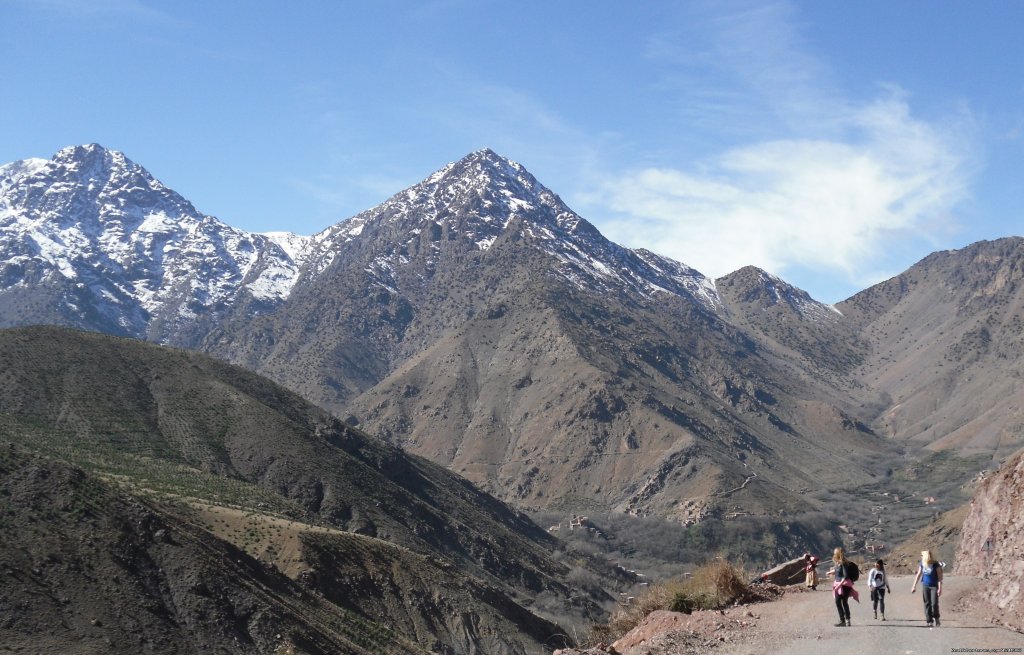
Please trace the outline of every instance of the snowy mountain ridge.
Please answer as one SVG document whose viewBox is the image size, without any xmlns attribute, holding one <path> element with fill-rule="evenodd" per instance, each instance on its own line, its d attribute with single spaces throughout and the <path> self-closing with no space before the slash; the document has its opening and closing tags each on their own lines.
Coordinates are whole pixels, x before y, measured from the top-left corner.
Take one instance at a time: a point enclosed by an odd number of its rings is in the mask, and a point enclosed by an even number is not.
<svg viewBox="0 0 1024 655">
<path fill-rule="evenodd" d="M 298 265 L 281 243 L 287 240 L 246 233 L 198 212 L 190 203 L 119 152 L 92 144 L 61 149 L 51 160 L 31 159 L 0 167 L 0 289 L 58 276 L 75 298 L 66 297 L 67 311 L 83 311 L 82 302 L 91 303 L 127 334 L 146 335 L 149 322 L 156 318 L 173 321 L 190 320 L 202 313 L 233 302 L 243 290 L 259 301 L 274 303 L 286 297 L 297 278 Z M 292 252 L 301 253 L 301 245 Z"/>
<path fill-rule="evenodd" d="M 424 230 L 453 232 L 480 252 L 490 250 L 500 238 L 521 238 L 559 261 L 558 273 L 578 288 L 609 292 L 617 289 L 647 297 L 663 292 L 686 297 L 713 311 L 722 305 L 713 281 L 690 267 L 650 252 L 625 248 L 606 239 L 596 228 L 565 205 L 557 195 L 537 181 L 523 166 L 484 148 L 446 166 L 414 186 L 399 193 L 378 206 L 334 226 L 317 236 L 323 256 L 314 258 L 317 273 L 331 264 L 334 255 L 343 251 L 345 244 L 359 238 L 367 230 L 395 229 L 405 237 L 379 256 L 367 267 L 367 273 L 379 278 L 382 286 L 394 289 L 394 270 L 409 263 L 407 252 L 414 241 L 420 240 Z M 427 257 L 427 266 L 436 265 L 436 258 Z M 439 252 L 438 239 L 430 247 Z"/>
<path fill-rule="evenodd" d="M 843 314 L 834 306 L 816 301 L 805 291 L 766 271 L 752 266 L 748 266 L 733 274 L 746 272 L 754 278 L 753 289 L 748 290 L 746 300 L 753 300 L 755 296 L 760 296 L 761 301 L 765 306 L 780 305 L 786 305 L 803 318 L 812 321 L 824 320 L 829 321 L 837 320 Z"/>
<path fill-rule="evenodd" d="M 675 295 L 716 313 L 723 306 L 714 281 L 686 265 L 642 249 L 636 251 L 611 242 L 518 164 L 484 148 L 446 166 L 378 206 L 308 237 L 285 232 L 248 233 L 204 214 L 120 152 L 93 144 L 63 148 L 50 159 L 28 159 L 0 166 L 0 293 L 41 283 L 52 285 L 61 305 L 56 311 L 73 325 L 75 316 L 88 312 L 111 331 L 163 341 L 180 325 L 245 304 L 253 312 L 269 311 L 288 299 L 297 282 L 318 277 L 339 258 L 365 257 L 364 270 L 370 281 L 399 293 L 398 274 L 415 257 L 429 269 L 438 264 L 443 244 L 456 240 L 463 249 L 483 253 L 509 240 L 525 243 L 554 259 L 552 266 L 539 274 L 560 276 L 580 289 L 652 299 L 661 294 Z M 7 323 L 18 324 L 18 311 L 7 310 Z"/>
</svg>

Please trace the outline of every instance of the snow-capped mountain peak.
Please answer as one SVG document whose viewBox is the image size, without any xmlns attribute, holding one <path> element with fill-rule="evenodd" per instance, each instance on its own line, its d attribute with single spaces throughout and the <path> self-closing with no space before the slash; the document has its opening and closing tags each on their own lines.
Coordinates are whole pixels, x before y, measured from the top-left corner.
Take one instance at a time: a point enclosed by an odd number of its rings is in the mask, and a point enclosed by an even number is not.
<svg viewBox="0 0 1024 655">
<path fill-rule="evenodd" d="M 419 183 L 393 196 L 381 205 L 334 226 L 316 237 L 323 256 L 316 258 L 314 274 L 326 269 L 351 241 L 365 242 L 386 234 L 375 250 L 373 259 L 365 269 L 384 288 L 397 289 L 397 271 L 412 263 L 412 252 L 419 251 L 428 269 L 435 264 L 443 247 L 487 252 L 505 235 L 514 235 L 518 240 L 552 256 L 560 262 L 554 271 L 578 287 L 601 291 L 624 290 L 647 297 L 662 293 L 684 296 L 714 311 L 720 303 L 712 281 L 686 265 L 648 253 L 644 256 L 609 241 L 521 165 L 485 147 L 443 167 Z M 423 232 L 447 235 L 423 246 Z"/>
<path fill-rule="evenodd" d="M 646 298 L 672 293 L 716 312 L 720 302 L 713 282 L 687 266 L 645 251 L 633 251 L 610 242 L 521 165 L 484 148 L 455 161 L 378 206 L 310 237 L 281 232 L 253 235 L 199 212 L 192 204 L 119 151 L 89 144 L 64 148 L 49 159 L 31 159 L 0 166 L 0 295 L 43 282 L 53 288 L 62 322 L 81 325 L 83 316 L 90 316 L 95 328 L 160 340 L 205 317 L 243 305 L 250 312 L 267 311 L 289 297 L 299 278 L 315 279 L 339 259 L 364 271 L 370 282 L 401 294 L 402 280 L 428 280 L 446 252 L 458 258 L 499 248 L 531 248 L 549 255 L 551 264 L 530 274 L 559 276 L 581 289 Z"/>
<path fill-rule="evenodd" d="M 297 266 L 284 247 L 268 238 L 238 230 L 197 211 L 190 202 L 155 179 L 148 171 L 118 151 L 92 144 L 63 148 L 49 160 L 29 159 L 0 167 L 0 291 L 43 279 L 59 290 L 62 307 L 58 311 L 71 320 L 86 313 L 114 331 L 145 337 L 155 322 L 169 327 L 234 302 L 243 290 L 258 301 L 275 302 L 287 296 L 297 276 Z"/>
</svg>

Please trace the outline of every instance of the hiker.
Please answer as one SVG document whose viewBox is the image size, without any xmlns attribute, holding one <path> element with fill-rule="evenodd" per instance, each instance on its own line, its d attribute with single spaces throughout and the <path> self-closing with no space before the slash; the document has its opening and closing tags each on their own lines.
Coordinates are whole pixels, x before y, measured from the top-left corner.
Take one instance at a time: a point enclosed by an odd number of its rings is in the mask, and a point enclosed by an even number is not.
<svg viewBox="0 0 1024 655">
<path fill-rule="evenodd" d="M 817 568 L 818 562 L 818 558 L 805 552 L 804 559 L 806 578 L 805 584 L 807 588 L 814 590 L 818 583 Z"/>
<path fill-rule="evenodd" d="M 928 627 L 940 626 L 939 598 L 941 594 L 943 573 L 941 564 L 934 559 L 930 550 L 923 550 L 921 554 L 921 560 L 918 565 L 911 592 L 915 593 L 918 580 L 922 582 L 922 595 L 926 622 Z"/>
<path fill-rule="evenodd" d="M 879 559 L 869 573 L 868 584 L 870 590 L 875 619 L 879 619 L 879 609 L 881 612 L 881 620 L 885 622 L 885 595 L 887 591 L 892 593 L 888 583 L 883 560 Z"/>
<path fill-rule="evenodd" d="M 849 606 L 849 598 L 853 597 L 859 603 L 859 594 L 854 588 L 853 584 L 859 576 L 859 570 L 856 564 L 846 559 L 842 547 L 836 547 L 832 559 L 834 566 L 827 572 L 827 576 L 833 576 L 833 593 L 837 610 L 839 614 L 839 621 L 834 627 L 849 627 L 851 623 L 851 616 Z"/>
</svg>

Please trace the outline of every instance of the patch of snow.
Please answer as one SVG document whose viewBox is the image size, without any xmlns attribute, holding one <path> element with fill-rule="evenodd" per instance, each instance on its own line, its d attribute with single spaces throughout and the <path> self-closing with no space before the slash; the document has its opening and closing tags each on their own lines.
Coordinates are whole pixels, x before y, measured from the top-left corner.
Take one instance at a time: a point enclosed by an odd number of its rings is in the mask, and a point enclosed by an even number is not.
<svg viewBox="0 0 1024 655">
<path fill-rule="evenodd" d="M 23 179 L 34 175 L 45 168 L 50 162 L 50 160 L 39 158 L 29 158 L 0 166 L 0 193 L 13 186 Z"/>
<path fill-rule="evenodd" d="M 121 300 L 107 289 L 102 287 L 98 289 L 98 291 L 100 296 L 112 303 L 116 304 L 120 304 Z"/>
<path fill-rule="evenodd" d="M 139 232 L 160 233 L 173 233 L 178 227 L 177 222 L 173 220 L 165 213 L 161 212 L 157 212 L 146 216 L 144 220 L 140 223 L 137 229 Z"/>
<path fill-rule="evenodd" d="M 297 272 L 294 266 L 289 266 L 278 263 L 270 265 L 263 269 L 256 279 L 248 283 L 246 287 L 255 298 L 274 301 L 286 298 L 290 293 L 297 278 Z"/>
<path fill-rule="evenodd" d="M 534 208 L 534 204 L 518 198 L 512 197 L 508 201 L 508 205 L 512 211 L 532 211 Z"/>
<path fill-rule="evenodd" d="M 351 219 L 351 229 L 343 229 L 344 233 L 347 238 L 346 240 L 349 241 L 358 236 L 361 235 L 365 227 L 365 221 L 356 221 L 355 219 Z"/>
<path fill-rule="evenodd" d="M 289 232 L 277 231 L 263 233 L 263 235 L 277 245 L 290 257 L 293 262 L 298 262 L 304 259 L 309 252 L 311 246 L 314 241 L 313 237 L 304 236 Z"/>
</svg>

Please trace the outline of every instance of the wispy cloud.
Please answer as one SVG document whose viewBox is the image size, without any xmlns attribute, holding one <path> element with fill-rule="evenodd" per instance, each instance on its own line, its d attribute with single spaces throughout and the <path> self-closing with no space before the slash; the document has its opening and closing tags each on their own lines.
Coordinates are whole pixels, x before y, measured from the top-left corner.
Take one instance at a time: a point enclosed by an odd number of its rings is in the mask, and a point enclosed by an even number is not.
<svg viewBox="0 0 1024 655">
<path fill-rule="evenodd" d="M 657 244 L 660 251 L 716 277 L 751 263 L 780 274 L 792 266 L 841 272 L 855 280 L 876 264 L 879 246 L 890 239 L 927 237 L 940 224 L 952 220 L 949 211 L 967 192 L 962 158 L 938 131 L 912 118 L 904 100 L 889 97 L 854 113 L 846 119 L 861 135 L 846 142 L 794 139 L 759 143 L 727 151 L 696 172 L 665 168 L 635 170 L 604 184 L 595 200 L 618 216 L 602 223 L 610 238 L 637 245 Z"/>
<path fill-rule="evenodd" d="M 909 99 L 897 86 L 880 86 L 874 99 L 851 101 L 835 88 L 828 67 L 802 50 L 791 10 L 782 3 L 708 18 L 704 24 L 717 70 L 729 72 L 732 81 L 724 86 L 743 112 L 773 116 L 777 136 L 737 143 L 698 163 L 611 171 L 584 200 L 591 215 L 610 238 L 632 246 L 644 246 L 679 259 L 709 275 L 719 276 L 751 263 L 781 275 L 793 268 L 816 270 L 852 281 L 876 280 L 884 246 L 946 234 L 953 227 L 955 206 L 967 196 L 971 157 L 961 130 L 966 116 L 935 124 L 914 116 Z M 680 53 L 659 45 L 654 54 L 692 60 L 694 53 Z M 688 90 L 685 101 L 708 95 Z"/>
</svg>

